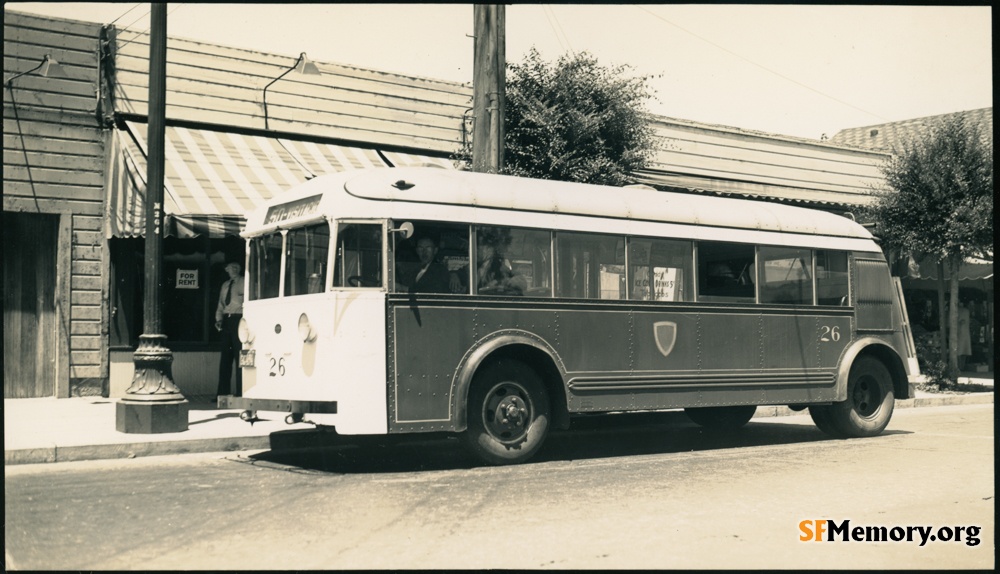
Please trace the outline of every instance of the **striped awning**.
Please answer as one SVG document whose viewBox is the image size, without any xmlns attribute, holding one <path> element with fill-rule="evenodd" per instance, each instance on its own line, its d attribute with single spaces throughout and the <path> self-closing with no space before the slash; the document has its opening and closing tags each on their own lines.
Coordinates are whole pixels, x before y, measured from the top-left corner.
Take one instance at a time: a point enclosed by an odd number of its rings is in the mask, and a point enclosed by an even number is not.
<svg viewBox="0 0 1000 574">
<path fill-rule="evenodd" d="M 164 236 L 191 237 L 206 234 L 210 237 L 238 235 L 245 222 L 244 213 L 271 197 L 318 175 L 356 169 L 389 166 L 432 165 L 452 167 L 448 160 L 417 155 L 329 144 L 172 126 L 165 128 L 164 219 Z M 145 123 L 126 122 L 126 129 L 113 131 L 108 191 L 109 228 L 107 237 L 137 237 L 144 236 L 147 144 Z"/>
</svg>

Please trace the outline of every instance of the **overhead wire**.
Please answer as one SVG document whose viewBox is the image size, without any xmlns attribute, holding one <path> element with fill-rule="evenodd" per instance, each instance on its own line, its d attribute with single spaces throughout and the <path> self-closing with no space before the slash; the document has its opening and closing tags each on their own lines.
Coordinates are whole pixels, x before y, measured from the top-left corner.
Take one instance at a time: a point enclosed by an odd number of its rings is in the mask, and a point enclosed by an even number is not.
<svg viewBox="0 0 1000 574">
<path fill-rule="evenodd" d="M 567 35 L 565 33 L 558 21 L 550 5 L 543 4 L 541 7 L 546 18 L 560 46 L 564 51 L 568 51 L 571 55 L 575 55 L 575 51 L 572 46 Z"/>
<path fill-rule="evenodd" d="M 134 6 L 123 13 L 117 18 L 108 24 L 109 26 L 114 24 L 119 20 L 143 4 L 141 3 L 136 3 Z"/>
<path fill-rule="evenodd" d="M 693 32 L 642 6 L 636 5 L 637 8 L 666 23 L 692 36 L 748 63 L 764 70 L 787 81 L 834 101 L 887 122 L 890 120 L 870 111 L 864 109 L 798 81 L 781 73 L 756 62 Z"/>
<path fill-rule="evenodd" d="M 119 50 L 130 43 L 134 41 L 144 34 L 150 31 L 151 25 L 143 31 L 138 33 L 131 39 L 123 43 L 116 48 Z M 151 12 L 151 8 L 144 13 L 144 14 L 127 26 L 122 29 L 122 32 L 126 30 Z M 177 9 L 184 5 L 178 2 L 173 8 L 169 10 L 167 16 L 174 13 Z"/>
</svg>

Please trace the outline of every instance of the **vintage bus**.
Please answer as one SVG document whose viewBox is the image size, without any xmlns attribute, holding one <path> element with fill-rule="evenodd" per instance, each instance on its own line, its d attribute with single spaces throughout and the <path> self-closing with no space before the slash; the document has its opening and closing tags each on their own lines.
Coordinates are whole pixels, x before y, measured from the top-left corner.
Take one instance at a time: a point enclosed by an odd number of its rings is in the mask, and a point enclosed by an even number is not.
<svg viewBox="0 0 1000 574">
<path fill-rule="evenodd" d="M 891 418 L 895 397 L 906 398 L 917 364 L 907 347 L 908 326 L 883 253 L 868 230 L 846 217 L 782 204 L 682 193 L 537 180 L 432 168 L 383 168 L 320 176 L 270 201 L 249 214 L 243 235 L 248 241 L 245 313 L 240 326 L 243 395 L 219 397 L 221 407 L 244 409 L 243 418 L 251 421 L 258 411 L 284 412 L 288 422 L 308 421 L 350 435 L 444 431 L 460 434 L 471 451 L 491 465 L 522 462 L 535 454 L 551 428 L 566 428 L 575 415 L 684 409 L 698 425 L 732 429 L 748 423 L 758 405 L 788 405 L 797 410 L 807 408 L 820 430 L 842 438 L 880 434 Z M 416 275 L 433 266 L 437 284 L 421 291 Z"/>
</svg>

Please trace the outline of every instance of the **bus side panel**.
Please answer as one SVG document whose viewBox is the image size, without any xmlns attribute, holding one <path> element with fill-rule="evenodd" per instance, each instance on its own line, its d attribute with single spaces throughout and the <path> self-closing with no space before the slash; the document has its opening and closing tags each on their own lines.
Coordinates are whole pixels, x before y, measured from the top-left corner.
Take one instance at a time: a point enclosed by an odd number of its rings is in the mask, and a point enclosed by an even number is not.
<svg viewBox="0 0 1000 574">
<path fill-rule="evenodd" d="M 398 303 L 390 300 L 388 311 L 389 324 L 388 341 L 388 404 L 390 432 L 455 430 L 454 414 L 451 409 L 452 387 L 456 368 L 477 336 L 475 321 L 471 320 L 474 312 L 467 308 L 410 303 Z"/>
<path fill-rule="evenodd" d="M 470 304 L 466 301 L 441 299 L 433 301 L 391 302 L 389 306 L 389 432 L 456 430 L 460 424 L 454 406 L 456 372 L 466 356 L 493 333 L 510 328 L 532 333 L 552 347 L 566 371 L 565 389 L 570 412 L 585 412 L 745 404 L 792 404 L 834 400 L 838 362 L 851 337 L 851 310 L 810 310 L 808 315 L 795 310 L 729 307 L 649 306 L 636 310 L 620 304 L 546 301 L 520 306 L 517 301 Z"/>
<path fill-rule="evenodd" d="M 834 397 L 837 368 L 841 353 L 850 341 L 850 311 L 804 311 L 716 306 L 683 313 L 667 308 L 660 312 L 642 310 L 633 313 L 628 364 L 625 371 L 590 370 L 580 369 L 581 364 L 564 355 L 569 383 L 569 406 L 571 411 L 586 412 L 626 409 L 659 409 L 689 406 L 715 406 L 743 404 L 783 404 L 830 401 Z M 576 341 L 562 338 L 558 347 L 560 353 Z M 560 314 L 561 324 L 572 323 L 567 311 Z M 577 337 L 587 337 L 585 331 L 569 331 Z M 609 329 L 616 322 L 605 319 Z"/>
</svg>

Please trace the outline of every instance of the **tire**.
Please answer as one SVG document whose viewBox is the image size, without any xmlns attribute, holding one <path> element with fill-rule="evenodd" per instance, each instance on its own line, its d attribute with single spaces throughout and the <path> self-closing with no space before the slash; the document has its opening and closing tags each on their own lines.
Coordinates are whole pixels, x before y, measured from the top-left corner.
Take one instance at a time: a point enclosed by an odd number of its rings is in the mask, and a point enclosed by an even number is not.
<svg viewBox="0 0 1000 574">
<path fill-rule="evenodd" d="M 745 406 L 717 407 L 686 408 L 685 413 L 692 421 L 701 426 L 708 428 L 722 430 L 734 430 L 742 427 L 750 421 L 756 410 L 756 406 L 752 405 Z"/>
<path fill-rule="evenodd" d="M 813 421 L 819 430 L 828 435 L 837 438 L 844 438 L 843 434 L 837 430 L 830 419 L 829 406 L 824 405 L 822 406 L 813 406 L 809 407 L 809 413 Z"/>
<path fill-rule="evenodd" d="M 845 437 L 868 437 L 880 434 L 889 423 L 894 407 L 894 395 L 891 377 L 887 368 L 882 362 L 872 356 L 862 356 L 855 361 L 850 370 L 847 386 L 847 400 L 827 407 L 830 422 L 835 430 Z"/>
<path fill-rule="evenodd" d="M 550 421 L 549 398 L 541 381 L 536 372 L 520 362 L 504 359 L 486 367 L 474 377 L 469 396 L 467 429 L 462 438 L 467 449 L 482 461 L 494 465 L 501 465 L 522 463 L 535 454 L 546 438 Z"/>
</svg>

